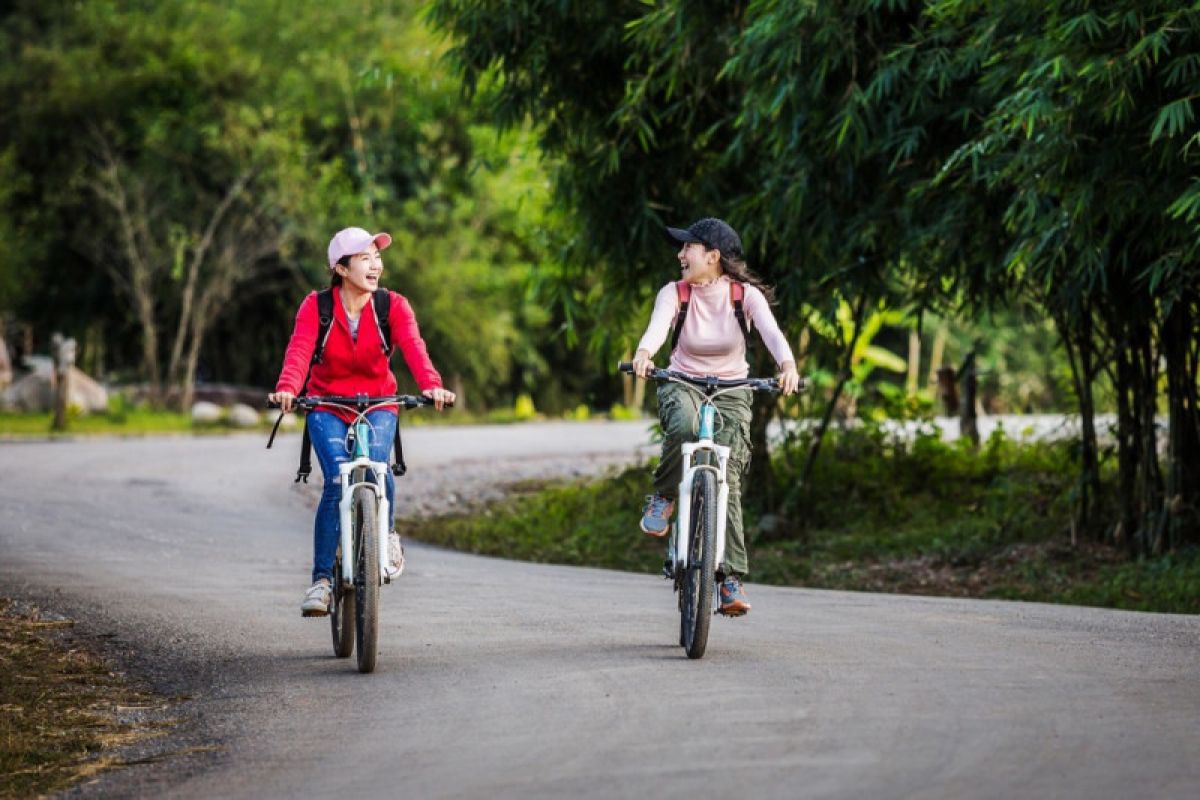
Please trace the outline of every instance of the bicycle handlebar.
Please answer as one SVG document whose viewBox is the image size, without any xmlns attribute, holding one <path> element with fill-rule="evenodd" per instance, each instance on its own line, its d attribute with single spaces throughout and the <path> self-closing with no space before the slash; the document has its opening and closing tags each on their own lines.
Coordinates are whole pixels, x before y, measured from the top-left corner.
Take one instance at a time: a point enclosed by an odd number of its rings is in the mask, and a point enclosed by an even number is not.
<svg viewBox="0 0 1200 800">
<path fill-rule="evenodd" d="M 298 409 L 309 411 L 326 404 L 352 407 L 361 410 L 374 405 L 398 405 L 408 410 L 422 406 L 431 406 L 435 404 L 434 399 L 421 395 L 394 395 L 379 397 L 372 397 L 364 395 L 350 396 L 313 396 L 294 397 L 293 406 Z M 268 401 L 267 408 L 280 409 L 279 403 Z M 454 403 L 446 402 L 445 407 L 452 407 Z"/>
<path fill-rule="evenodd" d="M 712 389 L 746 387 L 756 391 L 779 392 L 781 388 L 777 378 L 768 378 L 722 379 L 711 376 L 693 376 L 685 373 L 659 368 L 651 368 L 649 375 L 649 379 L 661 381 L 680 381 L 691 384 L 700 388 Z M 618 370 L 625 373 L 634 374 L 632 362 L 618 362 Z M 803 378 L 797 390 L 803 390 L 808 384 Z"/>
</svg>

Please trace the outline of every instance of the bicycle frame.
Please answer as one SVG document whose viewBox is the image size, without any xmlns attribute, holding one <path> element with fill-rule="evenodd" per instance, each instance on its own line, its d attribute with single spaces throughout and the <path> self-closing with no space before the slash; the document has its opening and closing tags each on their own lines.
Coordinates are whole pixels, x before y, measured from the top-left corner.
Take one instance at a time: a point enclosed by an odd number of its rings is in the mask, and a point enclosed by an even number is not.
<svg viewBox="0 0 1200 800">
<path fill-rule="evenodd" d="M 678 494 L 678 512 L 671 539 L 673 569 L 676 573 L 689 566 L 691 509 L 690 499 L 695 476 L 702 470 L 712 471 L 716 475 L 718 488 L 716 545 L 716 564 L 723 564 L 727 520 L 728 488 L 726 477 L 731 448 L 714 443 L 716 409 L 713 401 L 714 397 L 705 396 L 700 408 L 699 440 L 681 445 L 684 468 Z M 697 463 L 697 454 L 710 453 L 716 456 L 716 465 Z"/>
<path fill-rule="evenodd" d="M 354 490 L 361 486 L 369 489 L 375 494 L 377 510 L 376 519 L 385 524 L 390 520 L 390 505 L 387 499 L 385 477 L 388 467 L 387 463 L 371 460 L 369 455 L 372 430 L 364 415 L 379 405 L 359 412 L 359 416 L 350 429 L 354 439 L 352 459 L 339 465 L 339 478 L 341 486 L 341 494 L 339 505 L 342 585 L 353 585 L 355 558 L 351 518 Z M 379 549 L 380 583 L 390 583 L 386 570 L 388 559 L 388 543 L 386 534 L 378 537 Z M 365 476 L 373 476 L 374 480 L 354 481 L 354 472 L 361 468 L 366 469 Z"/>
<path fill-rule="evenodd" d="M 779 392 L 778 380 L 756 378 L 738 379 L 700 378 L 653 367 L 647 377 L 653 380 L 677 383 L 700 397 L 699 422 L 696 441 L 682 443 L 681 454 L 684 462 L 677 500 L 678 511 L 668 546 L 668 577 L 674 576 L 678 587 L 679 577 L 689 567 L 691 512 L 690 500 L 696 476 L 706 469 L 714 473 L 717 483 L 717 522 L 715 540 L 715 558 L 717 566 L 723 563 L 726 543 L 728 499 L 729 491 L 727 471 L 732 448 L 715 443 L 717 411 L 715 399 L 723 394 L 748 388 L 754 391 Z M 620 362 L 617 370 L 633 374 L 634 370 L 631 362 Z"/>
<path fill-rule="evenodd" d="M 343 586 L 352 586 L 355 558 L 351 520 L 354 491 L 360 487 L 370 489 L 376 500 L 376 520 L 390 525 L 391 510 L 386 491 L 386 472 L 389 468 L 385 462 L 375 461 L 370 458 L 370 444 L 373 430 L 366 416 L 371 411 L 390 406 L 405 410 L 435 403 L 428 398 L 419 396 L 397 395 L 384 398 L 369 398 L 364 395 L 355 397 L 312 397 L 296 398 L 296 408 L 311 412 L 322 407 L 337 407 L 353 412 L 356 416 L 347 433 L 347 441 L 353 440 L 350 461 L 339 464 L 340 497 L 338 506 L 340 529 L 339 543 L 342 555 L 340 581 Z M 388 536 L 379 535 L 380 582 L 385 584 L 391 582 L 387 573 L 388 557 Z M 355 480 L 355 472 L 362 469 L 364 480 Z M 275 435 L 274 429 L 267 446 L 270 447 Z"/>
</svg>

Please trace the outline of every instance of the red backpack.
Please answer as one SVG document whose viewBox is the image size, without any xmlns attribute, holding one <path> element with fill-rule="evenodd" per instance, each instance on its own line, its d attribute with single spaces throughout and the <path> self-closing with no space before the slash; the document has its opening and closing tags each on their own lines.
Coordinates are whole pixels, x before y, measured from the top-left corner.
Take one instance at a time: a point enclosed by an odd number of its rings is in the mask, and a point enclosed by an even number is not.
<svg viewBox="0 0 1200 800">
<path fill-rule="evenodd" d="M 745 340 L 748 352 L 752 345 L 749 326 L 744 311 L 743 303 L 745 292 L 745 284 L 738 281 L 730 281 L 730 293 L 735 315 Z M 681 281 L 675 283 L 679 304 L 679 309 L 674 325 L 670 347 L 671 352 L 675 350 L 687 314 L 691 292 L 691 285 L 686 281 Z"/>
</svg>

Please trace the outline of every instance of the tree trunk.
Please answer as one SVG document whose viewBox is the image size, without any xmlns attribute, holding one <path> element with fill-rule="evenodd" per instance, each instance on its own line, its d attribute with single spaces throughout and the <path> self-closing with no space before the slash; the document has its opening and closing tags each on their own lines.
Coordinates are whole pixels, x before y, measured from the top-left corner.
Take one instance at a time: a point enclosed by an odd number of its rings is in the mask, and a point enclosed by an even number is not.
<svg viewBox="0 0 1200 800">
<path fill-rule="evenodd" d="M 831 422 L 833 414 L 842 391 L 852 375 L 851 370 L 854 352 L 862 330 L 862 322 L 868 301 L 868 293 L 864 290 L 854 311 L 853 318 L 854 331 L 845 351 L 837 384 L 830 398 L 821 422 L 809 450 L 798 484 L 798 490 L 807 486 L 824 437 Z"/>
<path fill-rule="evenodd" d="M 909 334 L 908 358 L 906 382 L 906 392 L 909 397 L 915 396 L 919 388 L 920 353 L 921 349 L 920 335 L 914 328 Z"/>
<path fill-rule="evenodd" d="M 1118 418 L 1117 436 L 1118 444 L 1118 480 L 1119 516 L 1114 538 L 1117 544 L 1124 544 L 1132 557 L 1138 554 L 1138 515 L 1136 504 L 1137 449 L 1135 443 L 1139 438 L 1137 431 L 1137 421 L 1131 396 L 1134 392 L 1133 368 L 1128 343 L 1123 337 L 1116 342 L 1115 354 L 1117 363 L 1116 395 Z"/>
<path fill-rule="evenodd" d="M 1174 303 L 1164 325 L 1163 344 L 1167 373 L 1169 424 L 1168 462 L 1162 514 L 1165 520 L 1165 547 L 1173 550 L 1182 544 L 1200 542 L 1200 409 L 1197 402 L 1197 377 L 1193 346 L 1196 337 L 1194 309 L 1188 299 L 1181 299 Z"/>
<path fill-rule="evenodd" d="M 742 490 L 743 500 L 753 507 L 761 510 L 773 508 L 775 499 L 774 490 L 775 483 L 773 466 L 770 459 L 770 451 L 767 439 L 767 429 L 776 412 L 777 398 L 774 394 L 763 392 L 752 394 L 752 414 L 750 430 L 751 459 Z M 753 375 L 767 375 L 772 362 L 765 347 L 757 348 L 752 367 Z"/>
<path fill-rule="evenodd" d="M 974 448 L 978 448 L 980 440 L 977 424 L 976 409 L 977 383 L 977 373 L 975 363 L 975 353 L 972 349 L 966 356 L 959 372 L 959 383 L 960 387 L 958 412 L 960 429 L 960 437 L 969 440 Z"/>
<path fill-rule="evenodd" d="M 1094 343 L 1090 312 L 1085 306 L 1083 314 L 1077 322 L 1078 330 L 1073 333 L 1071 321 L 1056 316 L 1055 321 L 1067 355 L 1081 420 L 1080 443 L 1080 471 L 1078 485 L 1078 497 L 1072 516 L 1072 545 L 1078 531 L 1090 531 L 1094 518 L 1094 506 L 1100 496 L 1098 449 L 1095 427 L 1095 417 L 1092 383 L 1096 373 L 1093 354 Z"/>
<path fill-rule="evenodd" d="M 118 232 L 120 259 L 125 261 L 125 270 L 119 269 L 114 263 L 106 261 L 105 265 L 117 288 L 129 297 L 141 330 L 141 369 L 148 388 L 147 398 L 152 407 L 162 405 L 162 377 L 159 356 L 159 340 L 155 312 L 157 296 L 157 278 L 164 268 L 154 251 L 150 214 L 144 195 L 144 187 L 134 178 L 128 179 L 131 185 L 127 187 L 124 167 L 117 158 L 104 134 L 95 128 L 91 133 L 102 164 L 88 184 L 93 191 L 115 214 Z M 97 252 L 104 253 L 106 242 L 97 245 Z"/>
<path fill-rule="evenodd" d="M 1141 552 L 1162 553 L 1165 542 L 1165 518 L 1162 513 L 1163 499 L 1163 485 L 1158 456 L 1156 418 L 1157 406 L 1158 354 L 1153 341 L 1153 332 L 1148 315 L 1136 323 L 1137 339 L 1138 389 L 1135 408 L 1139 418 L 1139 446 L 1138 503 L 1141 516 Z"/>
<path fill-rule="evenodd" d="M 455 372 L 451 377 L 451 389 L 455 395 L 455 407 L 461 413 L 467 411 L 467 392 L 465 382 L 460 372 Z"/>
<path fill-rule="evenodd" d="M 943 324 L 939 326 L 934 338 L 931 354 L 928 379 L 928 383 L 932 385 L 938 383 L 938 372 L 943 366 L 942 362 L 944 357 L 945 347 L 948 336 L 947 326 Z"/>
</svg>

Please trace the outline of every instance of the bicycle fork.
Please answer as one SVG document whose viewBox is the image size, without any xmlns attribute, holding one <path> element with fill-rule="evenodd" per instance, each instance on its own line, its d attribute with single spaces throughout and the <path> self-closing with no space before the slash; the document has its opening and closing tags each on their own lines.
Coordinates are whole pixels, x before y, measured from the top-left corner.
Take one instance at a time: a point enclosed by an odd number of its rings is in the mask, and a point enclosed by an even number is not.
<svg viewBox="0 0 1200 800">
<path fill-rule="evenodd" d="M 717 519 L 715 563 L 720 567 L 723 562 L 727 521 L 728 485 L 726 481 L 726 469 L 732 448 L 714 443 L 713 434 L 715 407 L 706 403 L 701 407 L 699 439 L 695 442 L 682 444 L 681 449 L 682 459 L 685 467 L 677 499 L 678 510 L 674 532 L 672 556 L 675 575 L 689 566 L 690 538 L 691 495 L 696 475 L 705 470 L 714 472 L 718 486 L 717 505 Z M 695 463 L 697 453 L 711 453 L 717 456 L 717 465 Z"/>
<path fill-rule="evenodd" d="M 385 582 L 388 559 L 388 523 L 391 511 L 387 497 L 384 470 L 377 468 L 369 458 L 359 458 L 339 465 L 339 474 L 342 490 L 339 506 L 340 532 L 340 543 L 342 555 L 342 581 L 344 586 L 353 584 L 356 559 L 354 551 L 352 516 L 354 490 L 360 486 L 370 487 L 376 502 L 376 525 L 378 529 L 377 544 L 379 549 L 380 583 Z M 352 472 L 359 467 L 366 467 L 376 480 L 352 483 Z"/>
</svg>

